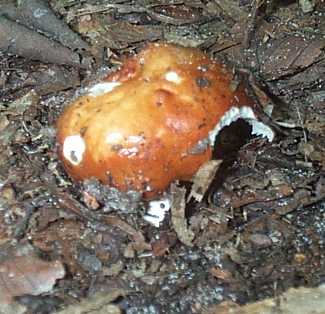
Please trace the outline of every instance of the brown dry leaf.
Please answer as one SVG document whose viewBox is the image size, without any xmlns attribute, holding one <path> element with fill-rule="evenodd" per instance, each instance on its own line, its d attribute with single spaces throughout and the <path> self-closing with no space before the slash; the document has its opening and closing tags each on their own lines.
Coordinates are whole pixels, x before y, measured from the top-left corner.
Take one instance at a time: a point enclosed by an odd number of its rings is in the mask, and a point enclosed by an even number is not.
<svg viewBox="0 0 325 314">
<path fill-rule="evenodd" d="M 227 0 L 228 1 L 216 0 L 212 2 L 212 6 L 214 2 L 216 13 L 222 16 L 230 23 L 236 21 L 245 21 L 247 14 L 244 9 L 244 7 L 238 6 L 239 5 L 235 2 Z"/>
<path fill-rule="evenodd" d="M 70 68 L 68 69 L 54 64 L 52 65 L 41 65 L 35 68 L 35 69 L 22 84 L 22 87 L 32 86 L 39 95 L 45 95 L 56 92 L 69 89 L 71 88 L 75 88 L 80 85 L 80 79 L 78 71 L 74 70 Z"/>
<path fill-rule="evenodd" d="M 233 274 L 229 271 L 218 266 L 214 266 L 216 267 L 211 267 L 209 270 L 210 274 L 214 276 L 215 278 L 219 279 L 224 282 L 228 283 L 234 281 L 234 279 Z"/>
<path fill-rule="evenodd" d="M 153 241 L 152 244 L 152 249 L 154 256 L 159 257 L 157 256 L 162 256 L 166 255 L 167 252 L 168 254 L 170 247 L 171 247 L 175 244 L 176 240 L 177 240 L 176 235 L 174 232 L 164 233 L 162 232 L 159 237 L 159 239 Z"/>
<path fill-rule="evenodd" d="M 55 250 L 59 249 L 64 263 L 72 274 L 78 273 L 82 273 L 82 270 L 76 262 L 76 249 L 78 242 L 84 233 L 84 227 L 81 222 L 70 219 L 62 219 L 64 220 L 59 220 L 52 223 L 45 229 L 41 231 L 37 230 L 29 235 L 33 238 L 33 244 L 41 250 L 47 252 L 51 252 Z"/>
<path fill-rule="evenodd" d="M 145 238 L 142 233 L 138 231 L 124 221 L 119 218 L 115 216 L 108 216 L 103 218 L 106 224 L 112 225 L 125 232 L 130 236 L 131 236 L 134 242 L 132 246 L 137 251 L 151 250 L 152 248 L 150 244 L 146 242 Z"/>
<path fill-rule="evenodd" d="M 90 16 L 86 19 L 79 19 L 79 32 L 87 36 L 94 46 L 107 47 L 114 49 L 122 49 L 128 46 L 129 44 L 144 41 L 151 41 L 159 39 L 163 36 L 161 27 L 156 25 L 136 25 L 123 21 L 117 21 L 108 22 L 95 16 Z"/>
<path fill-rule="evenodd" d="M 304 125 L 308 131 L 318 135 L 324 135 L 325 133 L 325 115 L 315 114 L 314 115 L 310 115 Z M 324 104 L 324 109 L 325 107 L 325 102 Z"/>
<path fill-rule="evenodd" d="M 325 45 L 324 40 L 315 39 L 311 40 L 301 36 L 286 36 L 286 37 L 278 39 L 272 43 L 271 48 L 267 49 L 264 58 L 262 68 L 266 76 L 270 76 L 272 80 L 280 78 L 284 76 L 291 75 L 304 69 L 317 62 Z"/>
<path fill-rule="evenodd" d="M 83 198 L 84 202 L 87 206 L 89 208 L 93 210 L 97 210 L 100 206 L 100 205 L 95 197 L 86 191 L 83 191 Z"/>
<path fill-rule="evenodd" d="M 203 13 L 201 8 L 197 8 L 184 4 L 168 4 L 166 5 L 157 5 L 147 9 L 147 11 L 152 18 L 160 22 L 176 25 L 191 24 L 195 23 L 199 21 L 205 20 Z"/>
<path fill-rule="evenodd" d="M 325 285 L 322 285 L 316 288 L 308 288 L 290 289 L 280 297 L 265 300 L 243 306 L 240 306 L 234 302 L 228 301 L 222 302 L 222 303 L 203 312 L 205 314 L 270 314 L 274 313 L 297 314 L 325 314 Z"/>
<path fill-rule="evenodd" d="M 185 199 L 186 189 L 177 187 L 175 184 L 172 184 L 171 187 L 172 202 L 171 203 L 171 219 L 173 227 L 177 235 L 179 240 L 184 244 L 188 246 L 193 246 L 192 241 L 195 236 L 192 230 L 188 229 L 187 222 L 185 216 Z"/>
<path fill-rule="evenodd" d="M 121 311 L 117 305 L 109 304 L 118 298 L 126 295 L 126 292 L 121 289 L 114 289 L 109 292 L 104 292 L 98 293 L 82 301 L 78 304 L 72 305 L 68 307 L 64 310 L 56 313 L 57 314 L 92 314 L 90 313 L 99 314 L 121 314 Z"/>
<path fill-rule="evenodd" d="M 65 275 L 65 271 L 63 265 L 60 261 L 44 261 L 37 256 L 32 246 L 28 245 L 23 245 L 25 246 L 13 247 L 8 250 L 4 249 L 5 252 L 5 256 L 0 263 L 0 302 L 5 303 L 11 303 L 13 297 L 27 294 L 32 295 L 38 295 L 42 293 L 51 291 L 57 279 L 62 279 Z"/>
<path fill-rule="evenodd" d="M 10 103 L 9 107 L 3 106 L 0 103 L 0 110 L 1 114 L 10 115 L 14 116 L 23 115 L 26 111 L 32 107 L 36 107 L 40 100 L 39 96 L 33 89 L 26 94 L 18 99 Z"/>
<path fill-rule="evenodd" d="M 105 25 L 106 32 L 108 32 L 103 36 L 109 36 L 114 42 L 131 43 L 143 41 L 149 41 L 156 40 L 162 37 L 162 30 L 159 26 L 147 25 L 134 25 L 126 22 L 120 21 L 114 21 L 114 23 Z"/>
<path fill-rule="evenodd" d="M 190 194 L 189 195 L 187 199 L 188 202 L 192 197 L 198 202 L 201 202 L 206 192 L 215 176 L 216 173 L 222 162 L 222 160 L 210 160 L 202 165 L 196 173 L 192 179 L 193 183 Z"/>
</svg>

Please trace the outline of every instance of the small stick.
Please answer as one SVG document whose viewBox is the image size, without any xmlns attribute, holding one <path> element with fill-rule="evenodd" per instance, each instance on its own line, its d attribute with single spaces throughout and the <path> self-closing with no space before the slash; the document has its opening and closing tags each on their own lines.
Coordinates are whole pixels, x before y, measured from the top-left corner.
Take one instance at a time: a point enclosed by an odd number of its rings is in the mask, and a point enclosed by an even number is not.
<svg viewBox="0 0 325 314">
<path fill-rule="evenodd" d="M 49 6 L 46 0 L 23 0 L 17 1 L 17 5 L 15 5 L 15 1 L 9 0 L 11 1 L 5 0 L 0 5 L 0 13 L 12 21 L 17 21 L 21 24 L 36 31 L 40 31 L 69 48 L 73 50 L 80 49 L 88 49 L 88 44 L 79 37 L 79 35 L 72 31 L 63 20 L 57 17 Z"/>
<path fill-rule="evenodd" d="M 0 51 L 22 56 L 29 59 L 41 61 L 47 63 L 63 64 L 80 67 L 81 66 L 78 54 L 56 42 L 52 41 L 44 36 L 10 20 L 0 15 Z"/>
</svg>

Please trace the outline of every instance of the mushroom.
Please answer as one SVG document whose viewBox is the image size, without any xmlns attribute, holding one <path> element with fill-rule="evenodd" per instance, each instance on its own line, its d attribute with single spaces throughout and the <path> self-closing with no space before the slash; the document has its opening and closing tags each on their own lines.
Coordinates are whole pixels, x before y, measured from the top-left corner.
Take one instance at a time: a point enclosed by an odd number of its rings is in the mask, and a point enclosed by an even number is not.
<svg viewBox="0 0 325 314">
<path fill-rule="evenodd" d="M 59 155 L 68 174 L 77 181 L 95 177 L 103 183 L 123 191 L 135 190 L 140 192 L 147 200 L 162 193 L 174 180 L 190 180 L 202 164 L 211 158 L 215 138 L 221 128 L 242 117 L 252 123 L 254 133 L 262 133 L 272 140 L 273 136 L 272 130 L 257 120 L 252 108 L 253 102 L 246 94 L 243 85 L 239 85 L 235 89 L 233 82 L 233 74 L 223 65 L 211 60 L 206 54 L 195 48 L 188 48 L 166 43 L 150 44 L 138 54 L 125 60 L 121 68 L 87 90 L 86 94 L 78 98 L 64 111 L 57 123 L 57 139 L 59 146 Z"/>
</svg>

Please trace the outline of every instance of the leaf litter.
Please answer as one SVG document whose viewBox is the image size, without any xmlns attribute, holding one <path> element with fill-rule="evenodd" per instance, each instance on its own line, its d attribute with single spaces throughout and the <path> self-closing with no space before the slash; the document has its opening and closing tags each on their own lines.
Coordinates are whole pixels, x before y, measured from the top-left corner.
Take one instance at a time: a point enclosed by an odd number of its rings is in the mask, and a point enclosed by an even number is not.
<svg viewBox="0 0 325 314">
<path fill-rule="evenodd" d="M 324 41 L 321 34 L 325 31 L 322 7 L 318 1 L 306 11 L 302 1 L 276 5 L 271 2 L 260 1 L 251 6 L 247 1 L 236 4 L 230 1 L 195 1 L 179 3 L 162 2 L 101 1 L 91 4 L 73 1 L 49 1 L 57 22 L 62 25 L 68 24 L 77 45 L 66 47 L 59 34 L 52 34 L 36 24 L 30 27 L 27 2 L 21 1 L 21 7 L 11 6 L 11 13 L 27 12 L 28 24 L 21 17 L 13 19 L 8 15 L 2 16 L 0 29 L 13 25 L 10 37 L 18 41 L 23 37 L 30 45 L 32 37 L 39 48 L 37 55 L 26 54 L 28 46 L 22 47 L 23 41 L 10 52 L 5 38 L 0 57 L 1 110 L 0 121 L 0 244 L 6 245 L 14 240 L 14 248 L 2 263 L 7 270 L 12 266 L 15 274 L 21 274 L 12 265 L 13 261 L 32 274 L 30 263 L 43 266 L 49 276 L 46 281 L 26 290 L 30 296 L 19 297 L 20 303 L 6 304 L 18 313 L 30 310 L 44 313 L 69 310 L 82 313 L 82 307 L 99 311 L 108 308 L 119 313 L 122 309 L 129 313 L 153 312 L 192 313 L 236 308 L 239 304 L 250 303 L 263 306 L 263 299 L 279 295 L 291 287 L 320 285 L 325 272 L 324 265 L 324 151 Z M 68 179 L 57 160 L 53 129 L 56 118 L 75 93 L 75 86 L 92 81 L 98 68 L 105 72 L 117 67 L 123 55 L 133 53 L 147 42 L 159 39 L 203 48 L 212 56 L 227 63 L 246 75 L 260 105 L 277 131 L 275 142 L 269 143 L 249 135 L 249 126 L 239 121 L 221 132 L 214 162 L 223 159 L 222 164 L 191 184 L 173 185 L 172 190 L 174 199 L 171 214 L 167 216 L 158 230 L 144 221 L 145 205 L 135 205 L 132 198 L 118 200 L 118 195 L 92 184 L 78 185 Z M 33 247 L 27 255 L 16 257 L 16 253 L 27 238 Z M 296 292 L 306 294 L 306 304 L 320 291 L 302 287 Z M 45 2 L 33 0 L 33 4 L 43 9 Z M 4 289 L 3 295 L 12 303 L 12 295 Z M 60 85 L 70 70 L 74 76 Z M 105 300 L 101 291 L 112 294 Z M 45 294 L 38 295 L 39 289 L 44 288 Z M 52 261 L 60 261 L 58 269 Z"/>
</svg>

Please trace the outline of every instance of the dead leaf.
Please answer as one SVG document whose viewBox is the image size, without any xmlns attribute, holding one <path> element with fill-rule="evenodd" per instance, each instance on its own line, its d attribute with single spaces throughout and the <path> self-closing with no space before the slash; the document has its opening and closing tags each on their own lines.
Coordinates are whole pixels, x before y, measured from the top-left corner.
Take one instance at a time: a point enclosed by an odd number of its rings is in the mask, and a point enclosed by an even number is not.
<svg viewBox="0 0 325 314">
<path fill-rule="evenodd" d="M 302 287 L 298 289 L 290 289 L 280 297 L 271 298 L 261 301 L 241 306 L 231 301 L 225 301 L 216 306 L 215 306 L 203 311 L 204 314 L 259 314 L 280 313 L 293 314 L 291 313 L 300 314 L 321 314 L 325 313 L 325 304 L 324 300 L 325 296 L 325 285 L 322 285 L 316 288 L 308 288 Z"/>
<path fill-rule="evenodd" d="M 212 274 L 215 278 L 219 279 L 224 282 L 229 283 L 233 281 L 235 281 L 234 280 L 233 276 L 231 272 L 225 269 L 223 269 L 219 266 L 216 266 L 209 269 L 210 274 Z"/>
<path fill-rule="evenodd" d="M 292 35 L 294 36 L 287 36 L 275 40 L 272 44 L 269 49 L 267 49 L 264 57 L 263 68 L 265 75 L 269 76 L 272 80 L 281 78 L 281 77 L 295 74 L 308 67 L 319 60 L 319 58 L 325 45 L 324 40 L 314 39 L 310 40 L 305 38 L 306 37 Z"/>
<path fill-rule="evenodd" d="M 189 195 L 187 199 L 188 202 L 192 197 L 198 202 L 201 202 L 206 192 L 215 176 L 216 173 L 222 162 L 222 160 L 210 160 L 202 165 L 196 173 L 192 179 L 193 183 L 190 194 Z"/>
<path fill-rule="evenodd" d="M 195 236 L 192 230 L 188 229 L 187 222 L 185 216 L 185 199 L 186 189 L 177 187 L 175 184 L 172 184 L 171 189 L 172 200 L 171 211 L 171 218 L 172 224 L 174 229 L 177 234 L 179 240 L 184 244 L 188 246 L 193 246 L 192 241 Z"/>
<path fill-rule="evenodd" d="M 130 236 L 131 236 L 134 242 L 133 244 L 133 248 L 137 251 L 151 250 L 151 244 L 147 243 L 142 233 L 138 231 L 124 221 L 115 216 L 106 216 L 108 217 L 103 217 L 106 224 L 112 225 L 125 232 Z"/>
<path fill-rule="evenodd" d="M 171 247 L 175 244 L 176 240 L 177 240 L 176 235 L 174 232 L 170 233 L 166 233 L 166 232 L 160 234 L 159 239 L 156 240 L 152 242 L 152 249 L 154 256 L 159 257 L 157 256 L 162 256 L 166 255 L 169 251 L 170 247 Z"/>
<path fill-rule="evenodd" d="M 2 112 L 2 114 L 11 115 L 15 116 L 22 115 L 31 107 L 35 107 L 39 104 L 40 99 L 39 95 L 33 90 L 32 90 L 26 94 L 18 99 L 11 103 L 10 104 L 9 108 L 0 104 L 0 112 Z"/>
<path fill-rule="evenodd" d="M 82 301 L 78 304 L 72 305 L 68 307 L 64 310 L 56 313 L 57 314 L 92 314 L 90 313 L 99 314 L 121 314 L 121 311 L 118 306 L 110 303 L 118 298 L 126 295 L 126 292 L 121 289 L 114 289 L 109 292 L 101 292 L 94 295 Z"/>
<path fill-rule="evenodd" d="M 29 235 L 33 238 L 33 245 L 38 248 L 44 252 L 52 252 L 55 250 L 60 250 L 62 259 L 67 268 L 71 274 L 81 273 L 82 275 L 83 270 L 76 261 L 76 248 L 78 241 L 84 233 L 84 227 L 81 222 L 71 219 L 64 219 L 52 222 L 49 226 L 42 230 L 36 230 Z"/>
<path fill-rule="evenodd" d="M 57 279 L 62 279 L 65 275 L 65 271 L 63 265 L 60 261 L 44 261 L 37 256 L 32 246 L 28 245 L 23 245 L 25 246 L 14 247 L 7 249 L 1 249 L 2 252 L 5 252 L 5 256 L 0 264 L 0 302 L 7 303 L 11 303 L 13 298 L 14 297 L 27 294 L 32 295 L 38 295 L 42 293 L 51 291 Z"/>
<path fill-rule="evenodd" d="M 167 23 L 175 25 L 192 24 L 206 19 L 203 15 L 202 9 L 189 6 L 190 5 L 178 4 L 169 4 L 167 5 L 157 5 L 147 9 L 148 14 L 155 20 L 160 22 Z"/>
</svg>

